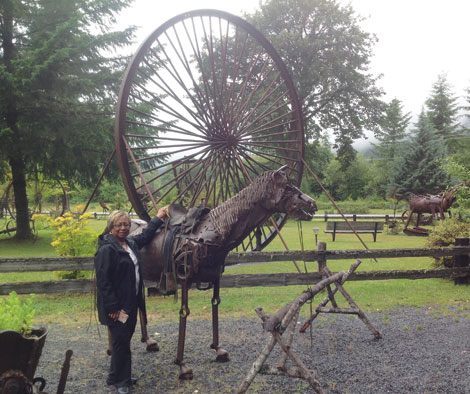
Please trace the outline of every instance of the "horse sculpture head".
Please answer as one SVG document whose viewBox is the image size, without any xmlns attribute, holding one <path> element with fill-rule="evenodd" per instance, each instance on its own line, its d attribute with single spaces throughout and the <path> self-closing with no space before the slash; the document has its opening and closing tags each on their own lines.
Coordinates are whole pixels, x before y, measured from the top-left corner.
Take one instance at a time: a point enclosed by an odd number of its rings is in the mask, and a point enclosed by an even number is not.
<svg viewBox="0 0 470 394">
<path fill-rule="evenodd" d="M 239 245 L 246 236 L 258 226 L 262 225 L 273 213 L 283 213 L 301 220 L 311 220 L 317 208 L 315 200 L 298 189 L 289 179 L 285 171 L 286 165 L 277 170 L 266 171 L 236 195 L 212 210 L 208 215 L 220 236 L 219 242 L 225 245 L 225 249 L 229 250 Z"/>
</svg>

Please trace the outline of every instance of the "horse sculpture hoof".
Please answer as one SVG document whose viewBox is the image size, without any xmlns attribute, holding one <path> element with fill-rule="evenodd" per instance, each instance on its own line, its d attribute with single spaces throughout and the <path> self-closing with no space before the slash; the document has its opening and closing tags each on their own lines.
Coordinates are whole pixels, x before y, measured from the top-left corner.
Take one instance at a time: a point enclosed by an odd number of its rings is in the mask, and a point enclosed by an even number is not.
<svg viewBox="0 0 470 394">
<path fill-rule="evenodd" d="M 182 380 L 189 380 L 193 379 L 193 373 L 192 369 L 188 367 L 184 364 L 183 364 L 181 365 L 180 366 L 180 370 L 179 379 Z"/>
<path fill-rule="evenodd" d="M 146 348 L 147 352 L 155 352 L 159 351 L 159 347 L 157 342 L 155 340 L 149 339 L 146 342 Z"/>
<path fill-rule="evenodd" d="M 219 348 L 217 349 L 216 362 L 227 362 L 231 359 L 229 359 L 229 355 L 227 351 L 221 348 Z"/>
</svg>

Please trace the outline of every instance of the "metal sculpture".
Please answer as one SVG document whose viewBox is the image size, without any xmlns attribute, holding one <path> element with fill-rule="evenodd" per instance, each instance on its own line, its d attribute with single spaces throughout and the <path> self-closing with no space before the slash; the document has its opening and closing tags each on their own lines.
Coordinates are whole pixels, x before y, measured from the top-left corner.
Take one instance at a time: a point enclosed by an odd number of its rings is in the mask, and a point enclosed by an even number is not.
<svg viewBox="0 0 470 394">
<path fill-rule="evenodd" d="M 288 71 L 276 50 L 258 30 L 239 17 L 218 10 L 195 10 L 175 16 L 156 29 L 141 45 L 131 60 L 125 73 L 118 99 L 115 128 L 115 152 L 126 192 L 134 209 L 141 219 L 148 221 L 160 205 L 171 203 L 187 206 L 193 218 L 185 217 L 185 223 L 197 221 L 194 216 L 200 214 L 206 218 L 219 212 L 218 208 L 225 201 L 229 201 L 262 174 L 286 166 L 282 172 L 291 179 L 289 191 L 300 185 L 303 171 L 304 137 L 301 106 Z M 268 215 L 261 221 L 246 223 L 246 230 L 238 226 L 239 232 L 230 235 L 234 240 L 225 244 L 212 258 L 221 261 L 217 267 L 223 267 L 224 254 L 233 247 L 243 251 L 261 250 L 276 237 L 287 218 L 287 208 L 265 211 L 278 213 L 272 216 Z M 218 271 L 209 270 L 203 280 L 204 264 L 197 266 L 200 289 L 206 280 L 214 285 L 218 295 Z M 193 251 L 179 253 L 176 261 L 186 268 L 188 256 L 194 259 Z M 217 221 L 213 226 L 213 235 L 225 230 L 216 226 L 236 226 L 236 222 L 224 223 Z M 182 363 L 183 350 L 179 350 L 178 361 L 182 366 L 181 377 L 191 376 Z M 148 349 L 155 349 L 147 333 L 142 333 Z M 161 272 L 151 272 L 149 276 L 160 280 Z M 201 241 L 209 251 L 214 246 Z M 216 208 L 208 214 L 206 207 Z M 187 288 L 183 293 L 187 305 Z M 148 268 L 161 265 L 148 264 Z M 188 312 L 182 308 L 182 316 Z"/>
<path fill-rule="evenodd" d="M 276 212 L 292 216 L 302 220 L 311 220 L 316 209 L 316 201 L 302 192 L 289 180 L 285 171 L 286 166 L 277 170 L 265 172 L 251 184 L 233 197 L 212 210 L 205 207 L 195 207 L 186 212 L 180 207 L 174 205 L 170 211 L 171 218 L 164 230 L 158 232 L 151 244 L 142 251 L 143 260 L 142 273 L 145 280 L 158 281 L 164 286 L 169 275 L 180 285 L 182 291 L 177 355 L 175 363 L 180 366 L 180 379 L 189 379 L 193 377 L 192 370 L 183 362 L 186 322 L 189 313 L 188 302 L 188 290 L 194 283 L 198 289 L 205 290 L 213 286 L 212 308 L 213 328 L 213 342 L 210 347 L 216 350 L 216 361 L 223 362 L 229 359 L 228 352 L 219 346 L 218 323 L 218 313 L 220 280 L 224 267 L 224 262 L 228 252 L 237 246 L 258 226 Z M 141 231 L 142 225 L 135 231 Z M 144 337 L 148 337 L 145 330 Z"/>
<path fill-rule="evenodd" d="M 441 220 L 445 220 L 445 212 L 447 212 L 456 199 L 457 194 L 459 189 L 464 186 L 469 186 L 465 183 L 461 183 L 437 195 L 426 194 L 422 195 L 416 195 L 412 194 L 409 203 L 409 211 L 405 211 L 402 215 L 402 219 L 403 221 L 408 213 L 408 215 L 403 232 L 414 235 L 428 235 L 428 230 L 425 229 L 419 226 L 422 214 L 430 214 L 432 219 L 434 219 L 438 213 Z M 417 214 L 416 225 L 413 229 L 408 229 L 408 226 L 412 218 L 413 214 Z"/>
<path fill-rule="evenodd" d="M 203 200 L 207 206 L 216 207 L 237 193 L 263 172 L 288 165 L 287 173 L 296 186 L 300 186 L 303 169 L 304 136 L 301 108 L 293 83 L 285 66 L 277 52 L 261 33 L 243 19 L 225 12 L 213 10 L 195 10 L 174 17 L 157 28 L 140 46 L 127 68 L 118 98 L 115 129 L 115 142 L 117 159 L 125 188 L 134 209 L 141 219 L 148 221 L 156 207 L 171 202 L 183 204 L 187 207 L 197 206 Z M 273 239 L 286 220 L 286 214 L 280 214 L 262 223 L 239 244 L 242 251 L 261 250 Z"/>
</svg>

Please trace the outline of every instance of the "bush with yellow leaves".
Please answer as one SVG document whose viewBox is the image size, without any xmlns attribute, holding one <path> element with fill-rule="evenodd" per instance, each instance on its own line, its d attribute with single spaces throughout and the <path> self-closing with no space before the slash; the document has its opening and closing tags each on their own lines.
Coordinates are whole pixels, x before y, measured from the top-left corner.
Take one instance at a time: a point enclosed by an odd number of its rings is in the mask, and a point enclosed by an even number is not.
<svg viewBox="0 0 470 394">
<path fill-rule="evenodd" d="M 97 241 L 98 233 L 88 227 L 90 218 L 93 215 L 89 213 L 79 214 L 84 207 L 79 205 L 74 210 L 54 219 L 54 218 L 44 215 L 33 215 L 33 220 L 38 220 L 47 224 L 54 229 L 52 245 L 60 256 L 74 257 L 87 256 L 91 256 L 95 253 L 97 246 Z M 74 279 L 86 277 L 86 273 L 79 271 L 55 271 L 54 274 L 62 279 Z"/>
</svg>

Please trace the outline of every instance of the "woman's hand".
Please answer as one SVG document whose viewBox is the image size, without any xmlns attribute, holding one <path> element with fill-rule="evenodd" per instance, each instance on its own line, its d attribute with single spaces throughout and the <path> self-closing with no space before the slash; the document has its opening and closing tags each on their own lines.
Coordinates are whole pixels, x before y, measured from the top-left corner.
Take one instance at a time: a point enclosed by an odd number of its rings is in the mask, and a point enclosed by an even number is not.
<svg viewBox="0 0 470 394">
<path fill-rule="evenodd" d="M 109 313 L 108 316 L 115 321 L 118 319 L 120 312 L 121 311 L 115 311 L 117 312 Z"/>
<path fill-rule="evenodd" d="M 167 205 L 159 209 L 156 216 L 161 219 L 163 219 L 165 216 L 169 218 L 170 217 L 169 210 L 169 206 Z"/>
</svg>

